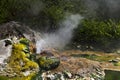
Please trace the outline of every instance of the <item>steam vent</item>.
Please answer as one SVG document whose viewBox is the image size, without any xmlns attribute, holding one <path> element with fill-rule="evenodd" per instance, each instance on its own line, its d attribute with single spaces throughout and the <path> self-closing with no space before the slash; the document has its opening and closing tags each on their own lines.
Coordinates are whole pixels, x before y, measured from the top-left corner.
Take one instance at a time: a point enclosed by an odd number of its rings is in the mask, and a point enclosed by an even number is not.
<svg viewBox="0 0 120 80">
<path fill-rule="evenodd" d="M 28 27 L 29 26 L 21 25 L 20 23 L 12 21 L 12 22 L 5 23 L 1 25 L 0 26 L 0 80 L 106 80 L 106 76 L 109 76 L 108 72 L 111 73 L 108 71 L 115 71 L 115 74 L 120 68 L 120 58 L 119 60 L 120 55 L 118 54 L 109 53 L 109 54 L 101 52 L 90 51 L 72 50 L 65 50 L 61 51 L 57 49 L 49 47 L 45 47 L 39 52 L 41 53 L 36 53 L 39 46 L 36 47 L 36 43 L 38 39 L 42 39 L 38 33 Z M 46 45 L 48 44 L 43 44 Z"/>
<path fill-rule="evenodd" d="M 0 80 L 120 80 L 120 0 L 0 0 Z"/>
<path fill-rule="evenodd" d="M 103 66 L 98 62 L 81 57 L 75 57 L 75 55 L 81 55 L 84 53 L 80 52 L 69 51 L 65 52 L 60 52 L 54 49 L 43 49 L 42 52 L 38 53 L 36 53 L 35 41 L 32 40 L 36 40 L 36 33 L 28 27 L 17 22 L 10 22 L 8 23 L 2 24 L 0 27 L 0 69 L 0 80 L 59 80 L 57 79 L 62 80 L 103 80 L 105 75 Z M 73 52 L 79 54 L 72 54 Z M 85 54 L 89 56 L 91 54 Z"/>
<path fill-rule="evenodd" d="M 112 75 L 115 76 L 114 74 L 119 74 L 120 64 L 120 58 L 119 60 L 120 55 L 118 54 L 109 53 L 109 54 L 101 52 L 93 51 L 70 50 L 61 50 L 57 49 L 58 47 L 55 48 L 55 45 L 53 48 L 50 46 L 45 47 L 48 43 L 44 44 L 40 45 L 40 46 L 37 45 L 40 40 L 38 39 L 41 39 L 45 41 L 48 38 L 44 38 L 39 35 L 41 35 L 40 33 L 33 30 L 27 26 L 22 24 L 21 23 L 12 21 L 12 22 L 5 23 L 1 25 L 0 26 L 0 80 L 108 80 L 109 78 L 109 74 L 107 73 L 115 73 Z M 42 49 L 40 50 L 38 54 L 37 51 L 40 48 Z M 42 48 L 41 47 L 43 46 L 41 45 L 45 46 Z"/>
</svg>

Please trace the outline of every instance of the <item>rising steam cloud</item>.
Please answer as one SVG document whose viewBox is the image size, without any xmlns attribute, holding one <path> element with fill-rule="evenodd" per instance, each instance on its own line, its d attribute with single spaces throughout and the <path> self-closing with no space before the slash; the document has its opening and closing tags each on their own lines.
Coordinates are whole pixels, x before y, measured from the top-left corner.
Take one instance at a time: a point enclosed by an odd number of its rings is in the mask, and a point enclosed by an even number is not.
<svg viewBox="0 0 120 80">
<path fill-rule="evenodd" d="M 62 49 L 65 45 L 69 43 L 72 37 L 73 29 L 77 27 L 81 19 L 83 19 L 83 17 L 77 14 L 75 15 L 71 15 L 66 17 L 66 18 L 60 25 L 61 27 L 55 32 L 50 34 L 46 33 L 42 35 L 44 36 L 41 38 L 39 39 L 41 40 L 37 40 L 36 45 L 37 49 L 37 53 L 40 53 L 42 49 L 43 50 L 47 48 L 53 48 Z"/>
<path fill-rule="evenodd" d="M 100 16 L 97 14 L 105 15 L 109 17 L 110 18 L 115 18 L 120 17 L 119 15 L 120 13 L 119 9 L 120 11 L 120 7 L 119 3 L 120 5 L 120 0 L 81 0 L 85 3 L 84 6 L 86 6 L 87 12 L 85 13 L 89 16 L 95 16 L 93 17 Z"/>
</svg>

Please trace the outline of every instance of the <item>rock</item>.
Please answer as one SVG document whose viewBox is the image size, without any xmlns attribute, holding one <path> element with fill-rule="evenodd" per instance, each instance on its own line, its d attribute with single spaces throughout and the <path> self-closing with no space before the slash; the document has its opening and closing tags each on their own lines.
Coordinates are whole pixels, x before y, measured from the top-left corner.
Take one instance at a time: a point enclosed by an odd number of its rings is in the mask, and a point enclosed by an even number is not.
<svg viewBox="0 0 120 80">
<path fill-rule="evenodd" d="M 4 60 L 5 62 L 5 58 L 6 59 L 11 55 L 12 47 L 12 45 L 8 45 L 8 42 L 6 47 L 6 41 L 8 41 L 8 39 L 3 39 L 5 40 L 0 40 L 0 64 L 5 64 Z"/>
<path fill-rule="evenodd" d="M 37 63 L 33 61 L 32 62 L 29 58 L 30 54 L 30 52 L 29 48 L 27 44 L 20 42 L 23 40 L 27 43 L 28 43 L 27 39 L 19 39 L 21 40 L 17 43 L 14 43 L 12 49 L 12 53 L 10 57 L 8 58 L 8 62 L 7 66 L 12 69 L 13 72 L 20 76 L 24 75 L 25 76 L 29 76 L 29 75 L 38 71 L 39 71 L 39 67 Z M 10 74 L 7 75 L 11 74 L 10 75 L 14 73 L 11 72 L 6 72 Z"/>
<path fill-rule="evenodd" d="M 41 69 L 45 70 L 49 70 L 54 69 L 58 67 L 60 63 L 60 60 L 58 58 L 52 57 L 42 56 L 38 59 L 38 63 Z"/>
<path fill-rule="evenodd" d="M 66 71 L 64 71 L 64 76 L 69 77 L 67 78 L 72 78 L 72 74 L 70 72 Z"/>
<path fill-rule="evenodd" d="M 72 75 L 71 77 L 68 77 L 68 75 L 66 76 L 66 73 L 63 71 L 63 72 L 57 72 L 57 73 L 53 73 L 53 72 L 47 71 L 47 72 L 42 73 L 42 76 L 41 77 L 43 80 L 105 80 L 101 78 L 97 78 L 98 76 L 97 77 L 95 77 L 96 76 L 96 74 L 94 74 L 91 77 L 87 77 L 87 76 L 86 77 L 82 77 L 76 74 L 72 74 L 71 72 L 67 72 Z M 100 77 L 100 76 L 99 76 Z"/>
<path fill-rule="evenodd" d="M 34 41 L 34 33 L 29 27 L 19 23 L 20 22 L 10 21 L 12 22 L 5 23 L 1 25 L 0 26 L 0 40 L 3 39 L 9 38 L 13 38 L 15 35 L 18 39 L 19 38 L 23 37 L 28 39 L 32 41 L 33 39 Z"/>
<path fill-rule="evenodd" d="M 22 73 L 24 74 L 22 75 L 26 76 L 30 75 L 30 71 L 27 71 Z"/>
<path fill-rule="evenodd" d="M 12 41 L 8 39 L 6 40 L 5 41 L 5 47 L 10 46 L 8 45 L 12 45 Z"/>
<path fill-rule="evenodd" d="M 104 80 L 105 72 L 104 74 L 104 69 L 100 66 L 99 62 L 93 61 L 87 59 L 81 58 L 76 58 L 68 57 L 67 60 L 62 60 L 60 65 L 58 66 L 59 67 L 53 70 L 45 71 L 41 73 L 41 79 L 46 80 Z"/>
<path fill-rule="evenodd" d="M 53 53 L 47 50 L 45 50 L 41 52 L 40 55 L 45 56 L 47 56 L 50 57 L 55 55 L 51 54 Z"/>
<path fill-rule="evenodd" d="M 41 75 L 41 79 L 46 80 L 104 80 L 104 76 L 105 76 L 104 70 L 100 63 L 96 61 L 89 60 L 84 58 L 79 57 L 75 57 L 69 56 L 65 54 L 60 53 L 62 54 L 58 56 L 60 60 L 60 63 L 58 67 L 52 70 L 50 68 L 49 71 L 45 71 L 41 73 L 42 77 Z M 49 57 L 45 55 L 44 54 L 43 63 L 45 59 L 46 61 L 46 57 Z M 52 52 L 52 54 L 54 54 L 57 52 Z M 41 59 L 40 61 L 42 61 Z"/>
<path fill-rule="evenodd" d="M 116 63 L 120 61 L 116 59 L 111 59 L 113 60 L 109 60 L 109 62 Z"/>
</svg>

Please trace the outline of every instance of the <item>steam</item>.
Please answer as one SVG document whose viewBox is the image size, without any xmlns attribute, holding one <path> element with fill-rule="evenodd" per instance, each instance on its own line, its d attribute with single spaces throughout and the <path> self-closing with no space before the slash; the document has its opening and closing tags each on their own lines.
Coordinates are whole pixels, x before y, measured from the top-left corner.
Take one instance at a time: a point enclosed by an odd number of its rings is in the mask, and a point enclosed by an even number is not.
<svg viewBox="0 0 120 80">
<path fill-rule="evenodd" d="M 110 12 L 114 12 L 119 11 L 120 7 L 119 3 L 120 5 L 120 0 L 105 0 L 106 4 L 108 7 L 110 11 Z"/>
<path fill-rule="evenodd" d="M 43 10 L 44 6 L 44 5 L 40 0 L 36 0 L 31 3 L 30 4 L 30 13 L 32 13 L 34 15 L 38 15 L 41 10 Z"/>
<path fill-rule="evenodd" d="M 61 26 L 56 32 L 48 34 L 48 33 L 43 34 L 41 39 L 40 39 L 36 42 L 37 52 L 38 53 L 40 53 L 43 49 L 52 48 L 62 49 L 65 45 L 69 43 L 72 37 L 73 29 L 77 27 L 81 19 L 83 19 L 83 17 L 78 14 L 74 15 L 71 15 L 66 17 L 66 19 L 59 25 Z"/>
<path fill-rule="evenodd" d="M 93 17 L 99 16 L 99 14 L 105 15 L 111 18 L 112 17 L 116 18 L 119 17 L 120 11 L 119 13 L 120 7 L 119 3 L 120 5 L 120 0 L 83 0 L 85 4 L 83 5 L 86 6 L 87 10 L 86 14 L 89 16 L 95 16 Z"/>
</svg>

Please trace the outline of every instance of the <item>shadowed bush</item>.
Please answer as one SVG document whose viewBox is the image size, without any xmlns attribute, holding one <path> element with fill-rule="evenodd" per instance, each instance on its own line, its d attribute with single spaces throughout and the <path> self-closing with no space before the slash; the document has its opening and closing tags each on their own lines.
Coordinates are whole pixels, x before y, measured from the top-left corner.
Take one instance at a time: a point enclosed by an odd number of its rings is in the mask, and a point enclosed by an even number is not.
<svg viewBox="0 0 120 80">
<path fill-rule="evenodd" d="M 78 43 L 83 45 L 92 46 L 98 48 L 100 48 L 106 51 L 108 50 L 117 48 L 119 45 L 118 43 L 120 39 L 120 24 L 119 22 L 117 23 L 111 20 L 105 21 L 100 21 L 92 19 L 93 20 L 83 20 L 81 24 L 75 31 L 75 35 L 73 40 Z"/>
</svg>

